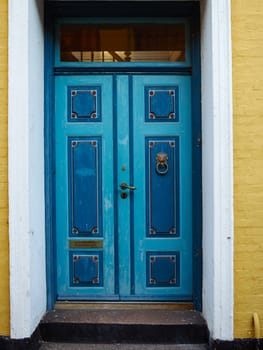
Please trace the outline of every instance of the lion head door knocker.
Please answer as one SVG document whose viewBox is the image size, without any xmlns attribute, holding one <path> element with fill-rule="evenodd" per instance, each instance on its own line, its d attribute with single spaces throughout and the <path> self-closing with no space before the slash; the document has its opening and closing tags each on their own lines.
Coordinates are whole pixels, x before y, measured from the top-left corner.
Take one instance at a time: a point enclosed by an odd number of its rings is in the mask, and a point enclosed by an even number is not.
<svg viewBox="0 0 263 350">
<path fill-rule="evenodd" d="M 156 170 L 157 174 L 162 175 L 168 174 L 167 173 L 169 169 L 168 164 L 168 157 L 167 153 L 163 152 L 158 152 L 156 156 Z"/>
</svg>

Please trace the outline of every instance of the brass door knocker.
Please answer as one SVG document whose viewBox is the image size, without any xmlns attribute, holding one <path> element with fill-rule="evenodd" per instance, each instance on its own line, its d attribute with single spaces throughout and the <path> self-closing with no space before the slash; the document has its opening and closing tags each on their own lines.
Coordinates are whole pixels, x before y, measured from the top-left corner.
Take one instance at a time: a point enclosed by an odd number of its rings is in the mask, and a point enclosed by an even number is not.
<svg viewBox="0 0 263 350">
<path fill-rule="evenodd" d="M 156 170 L 157 174 L 162 175 L 168 174 L 167 173 L 169 169 L 168 164 L 168 157 L 167 153 L 163 152 L 159 152 L 156 156 Z"/>
</svg>

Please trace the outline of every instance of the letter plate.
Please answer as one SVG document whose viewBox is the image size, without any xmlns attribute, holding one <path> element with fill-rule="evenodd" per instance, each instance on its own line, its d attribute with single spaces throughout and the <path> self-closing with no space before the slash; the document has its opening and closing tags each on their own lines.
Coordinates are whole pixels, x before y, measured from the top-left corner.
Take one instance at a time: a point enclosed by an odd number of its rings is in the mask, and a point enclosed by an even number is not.
<svg viewBox="0 0 263 350">
<path fill-rule="evenodd" d="M 90 240 L 86 241 L 82 240 L 70 240 L 69 243 L 69 248 L 103 248 L 103 241 L 101 240 Z"/>
</svg>

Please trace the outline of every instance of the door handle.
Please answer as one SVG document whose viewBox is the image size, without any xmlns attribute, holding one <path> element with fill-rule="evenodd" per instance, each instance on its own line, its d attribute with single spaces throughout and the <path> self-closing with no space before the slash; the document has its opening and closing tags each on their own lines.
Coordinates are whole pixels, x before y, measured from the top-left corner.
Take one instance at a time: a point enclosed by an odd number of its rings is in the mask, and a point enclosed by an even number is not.
<svg viewBox="0 0 263 350">
<path fill-rule="evenodd" d="M 137 189 L 135 188 L 137 187 L 129 185 L 125 183 L 121 183 L 120 186 L 121 189 L 124 190 L 128 189 L 133 191 Z"/>
</svg>

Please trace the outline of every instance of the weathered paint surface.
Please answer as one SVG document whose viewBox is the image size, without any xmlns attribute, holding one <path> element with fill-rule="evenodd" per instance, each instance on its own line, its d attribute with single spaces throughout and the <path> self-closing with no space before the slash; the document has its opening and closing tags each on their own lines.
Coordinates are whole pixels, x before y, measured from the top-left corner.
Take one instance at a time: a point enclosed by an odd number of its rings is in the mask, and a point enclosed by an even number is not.
<svg viewBox="0 0 263 350">
<path fill-rule="evenodd" d="M 0 144 L 0 225 L 1 229 L 0 240 L 0 305 L 0 335 L 9 335 L 9 277 L 8 273 L 9 260 L 8 231 L 8 188 L 7 183 L 8 179 L 7 166 L 7 114 L 7 74 L 8 60 L 7 43 L 8 11 L 7 13 L 8 4 L 8 0 L 1 0 L 0 3 L 0 58 L 1 56 L 0 65 Z"/>
<path fill-rule="evenodd" d="M 232 0 L 232 29 L 233 51 L 233 91 L 234 113 L 234 171 L 235 195 L 234 199 L 235 217 L 235 282 L 234 337 L 239 338 L 248 338 L 254 336 L 252 321 L 252 313 L 257 312 L 261 320 L 261 335 L 263 335 L 263 222 L 262 218 L 263 198 L 263 183 L 262 179 L 263 167 L 263 70 L 263 23 L 262 19 L 263 9 L 263 0 Z"/>
<path fill-rule="evenodd" d="M 125 75 L 111 76 L 57 76 L 55 83 L 56 94 L 55 109 L 56 170 L 57 293 L 59 300 L 72 300 L 81 298 L 85 300 L 192 300 L 192 247 L 191 176 L 191 107 L 190 102 L 191 78 L 178 76 L 132 76 Z M 83 250 L 83 246 L 68 247 L 68 239 L 78 245 L 80 236 L 86 243 L 92 243 L 91 238 L 102 245 Z M 114 199 L 109 210 L 102 206 L 103 196 Z M 136 192 L 127 192 L 123 183 L 136 184 Z M 116 110 L 113 106 L 114 100 L 113 95 L 114 81 L 116 85 Z M 118 223 L 114 222 L 115 214 L 112 208 L 117 205 Z M 159 156 L 167 155 L 166 165 L 162 165 Z M 118 123 L 115 140 L 113 141 L 114 122 Z M 132 199 L 134 206 L 130 207 L 129 199 L 124 201 L 124 194 Z M 134 229 L 129 231 L 128 217 L 131 221 Z M 129 144 L 123 142 L 129 134 Z M 133 158 L 129 160 L 132 148 Z M 117 234 L 113 229 L 118 225 Z M 114 152 L 116 152 L 116 168 L 115 163 Z M 116 175 L 118 185 L 114 184 Z M 143 205 L 145 195 L 147 204 Z M 120 137 L 122 145 L 117 143 Z M 120 170 L 124 166 L 126 171 Z"/>
</svg>

